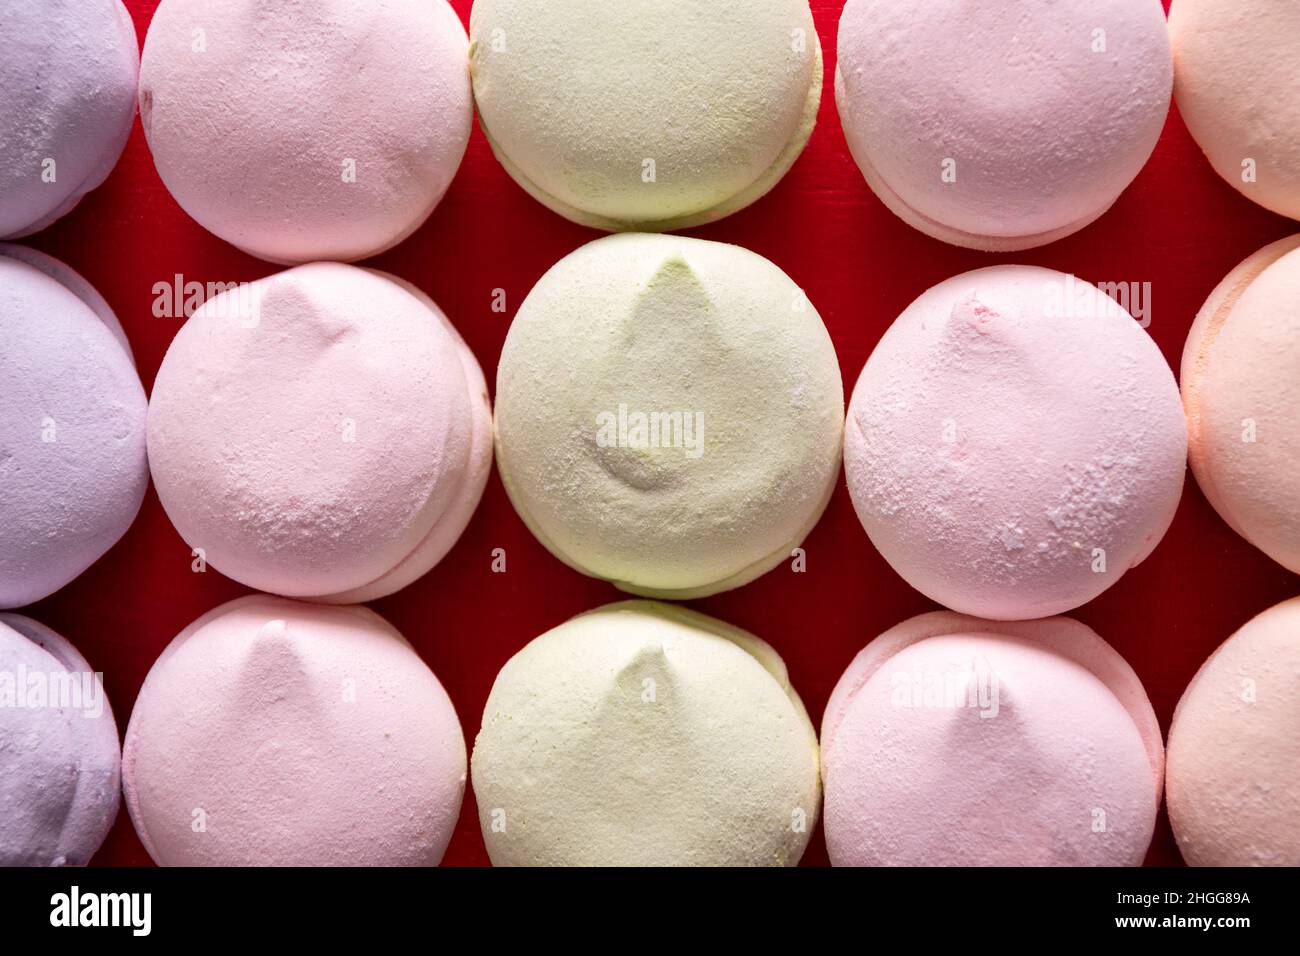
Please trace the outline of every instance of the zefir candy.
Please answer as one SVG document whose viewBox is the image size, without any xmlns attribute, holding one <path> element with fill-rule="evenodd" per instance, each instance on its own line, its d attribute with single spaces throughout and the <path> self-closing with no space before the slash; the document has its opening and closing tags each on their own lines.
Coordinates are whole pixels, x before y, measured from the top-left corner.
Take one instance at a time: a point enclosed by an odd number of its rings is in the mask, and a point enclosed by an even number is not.
<svg viewBox="0 0 1300 956">
<path fill-rule="evenodd" d="M 1180 499 L 1186 467 L 1187 431 L 1173 374 L 1153 340 L 1119 303 L 1086 282 L 1043 268 L 999 265 L 948 279 L 920 297 L 894 322 L 870 357 L 853 392 L 846 431 L 845 470 L 857 513 L 876 548 L 899 574 L 918 590 L 953 610 L 1005 621 L 1038 618 L 1070 610 L 1101 594 L 1153 551 L 1170 525 Z"/>
<path fill-rule="evenodd" d="M 1257 615 L 1220 646 L 1197 672 L 1178 705 L 1169 734 L 1168 799 L 1170 822 L 1185 860 L 1193 866 L 1300 866 L 1300 712 L 1300 599 L 1292 599 Z"/>
<path fill-rule="evenodd" d="M 341 264 L 317 262 L 226 292 L 206 302 L 175 336 L 157 376 L 149 410 L 149 459 L 160 500 L 181 536 L 205 562 L 246 585 L 278 594 L 344 604 L 371 600 L 398 591 L 432 569 L 456 543 L 480 500 L 492 464 L 491 412 L 482 372 L 470 350 L 438 307 L 415 287 L 386 275 Z"/>
<path fill-rule="evenodd" d="M 70 642 L 44 625 L 21 615 L 0 612 L 0 809 L 0 866 L 85 866 L 96 853 L 116 819 L 120 800 L 120 750 L 114 717 L 98 675 Z"/>
<path fill-rule="evenodd" d="M 155 862 L 167 866 L 433 866 L 440 862 L 458 817 L 466 778 L 466 752 L 459 721 L 443 687 L 401 634 L 376 614 L 362 607 L 330 608 L 256 594 L 220 606 L 181 631 L 155 663 L 142 686 L 126 735 L 122 774 L 126 804 L 141 840 Z"/>
<path fill-rule="evenodd" d="M 790 169 L 812 135 L 822 91 L 822 52 L 807 0 L 546 0 L 476 0 L 470 22 L 473 86 L 480 119 L 496 156 L 515 181 L 546 206 L 575 222 L 610 231 L 666 231 L 715 221 L 750 205 L 772 189 Z"/>
<path fill-rule="evenodd" d="M 1012 251 L 1044 245 L 1081 230 L 1103 215 L 1140 172 L 1155 148 L 1169 109 L 1174 68 L 1160 0 L 924 0 L 849 0 L 840 21 L 836 81 L 837 103 L 849 146 L 871 189 L 892 212 L 921 232 L 952 244 L 987 251 Z"/>
<path fill-rule="evenodd" d="M 1300 220 L 1300 72 L 1294 67 L 1300 55 L 1300 6 L 1290 0 L 1176 0 L 1170 9 L 1169 28 L 1175 59 L 1175 95 L 1182 118 L 1218 174 L 1237 191 L 1270 211 Z"/>
<path fill-rule="evenodd" d="M 855 658 L 834 689 L 824 715 L 821 734 L 827 847 L 834 866 L 1134 866 L 1142 864 L 1153 834 L 1163 781 L 1164 749 L 1155 713 L 1137 676 L 1116 651 L 1089 628 L 1068 618 L 1012 623 L 986 621 L 940 611 L 908 620 L 872 641 Z"/>
<path fill-rule="evenodd" d="M 1248 258 L 1229 274 L 1210 295 L 1189 332 L 1182 361 L 1182 390 L 1190 431 L 1190 462 L 1200 487 L 1223 519 L 1247 540 L 1293 572 L 1300 572 L 1300 426 L 1295 414 L 1300 402 L 1300 235 L 1271 244 Z"/>
<path fill-rule="evenodd" d="M 5 54 L 0 66 L 0 203 L 0 239 L 17 238 L 42 230 L 75 208 L 83 196 L 101 185 L 113 170 L 126 145 L 135 118 L 139 52 L 132 18 L 120 0 L 6 0 L 0 22 L 0 44 Z"/>
<path fill-rule="evenodd" d="M 142 122 L 160 177 L 180 206 L 202 226 L 252 255 L 282 264 L 371 257 L 401 242 L 424 223 L 447 191 L 464 155 L 473 118 L 465 30 L 446 0 L 333 0 L 303 3 L 292 0 L 162 0 L 150 25 L 141 62 L 140 105 Z"/>
<path fill-rule="evenodd" d="M 485 842 L 494 866 L 792 866 L 799 862 L 815 825 L 821 797 L 815 731 L 776 651 L 753 635 L 702 614 L 654 602 L 624 602 L 581 615 L 533 640 L 503 667 L 489 695 L 472 758 L 473 783 Z"/>
<path fill-rule="evenodd" d="M 107 303 L 84 279 L 60 261 L 25 247 L 0 244 L 0 405 L 0 482 L 6 492 L 0 502 L 0 607 L 18 607 L 38 601 L 73 581 L 121 538 L 137 515 L 149 480 L 145 444 L 146 398 L 123 330 Z"/>
<path fill-rule="evenodd" d="M 660 235 L 624 234 L 587 244 L 549 270 L 520 307 L 502 352 L 497 381 L 497 448 L 502 478 L 517 512 L 546 548 L 570 566 L 637 595 L 686 599 L 739 587 L 787 560 L 821 517 L 839 472 L 843 398 L 838 362 L 827 329 L 798 286 L 774 264 L 737 246 Z"/>
</svg>

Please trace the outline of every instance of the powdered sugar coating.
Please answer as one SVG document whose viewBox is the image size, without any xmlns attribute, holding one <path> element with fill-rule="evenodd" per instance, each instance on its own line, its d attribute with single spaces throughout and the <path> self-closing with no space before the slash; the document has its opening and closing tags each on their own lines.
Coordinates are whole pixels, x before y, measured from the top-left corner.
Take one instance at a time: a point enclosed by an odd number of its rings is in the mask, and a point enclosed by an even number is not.
<svg viewBox="0 0 1300 956">
<path fill-rule="evenodd" d="M 71 211 L 85 194 L 101 185 L 116 165 L 128 139 L 135 118 L 139 52 L 132 18 L 120 0 L 6 0 L 0 22 L 0 46 L 5 52 L 0 61 L 0 136 L 0 239 L 18 238 L 39 231 Z"/>
<path fill-rule="evenodd" d="M 676 599 L 702 596 L 745 584 L 787 559 L 821 517 L 837 480 L 842 430 L 843 390 L 833 344 L 818 314 L 797 286 L 775 264 L 736 246 L 666 235 L 624 234 L 589 243 L 561 261 L 541 279 L 520 308 L 503 348 L 497 382 L 497 455 L 503 482 L 520 516 L 557 557 L 584 573 L 609 580 L 633 594 Z M 617 425 L 623 418 L 676 414 L 683 428 L 671 427 L 658 442 Z"/>
<path fill-rule="evenodd" d="M 979 866 L 1140 865 L 1152 838 L 1163 778 L 1164 752 L 1158 723 L 1144 689 L 1129 665 L 1092 630 L 1068 618 L 1001 624 L 941 611 L 908 620 L 871 642 L 852 663 L 833 691 L 822 726 L 823 773 L 826 790 L 825 827 L 829 854 L 834 865 Z"/>
<path fill-rule="evenodd" d="M 0 452 L 0 512 L 0 608 L 30 604 L 62 588 L 88 568 L 122 537 L 138 513 L 148 482 L 145 442 L 146 398 L 117 321 L 101 298 L 65 264 L 14 246 L 0 245 Z"/>
<path fill-rule="evenodd" d="M 180 205 L 205 228 L 251 254 L 276 262 L 349 261 L 375 255 L 401 242 L 426 220 L 447 190 L 465 152 L 473 117 L 465 30 L 445 0 L 312 0 L 163 0 L 151 21 L 142 57 L 140 91 L 142 123 L 160 176 Z"/>
<path fill-rule="evenodd" d="M 17 614 L 0 614 L 0 669 L 9 679 L 9 692 L 17 693 L 20 678 L 29 695 L 42 687 L 43 698 L 25 697 L 21 706 L 13 699 L 0 706 L 0 841 L 0 866 L 85 866 L 103 842 L 117 815 L 120 801 L 120 747 L 112 710 L 101 686 L 89 690 L 92 668 L 67 640 L 38 622 Z"/>
<path fill-rule="evenodd" d="M 454 544 L 477 506 L 491 466 L 491 413 L 481 372 L 464 342 L 428 298 L 381 274 L 340 264 L 319 263 L 294 269 L 208 300 L 176 335 L 157 377 L 149 411 L 149 461 L 162 503 L 184 539 L 218 570 L 253 587 L 285 595 L 347 603 L 392 593 L 432 568 Z"/>
<path fill-rule="evenodd" d="M 1196 318 L 1185 345 L 1182 369 L 1183 396 L 1190 428 L 1190 461 L 1200 487 L 1221 516 L 1233 529 L 1288 569 L 1300 572 L 1300 436 L 1294 410 L 1300 405 L 1300 236 L 1293 236 L 1265 247 L 1233 270 L 1213 292 Z"/>
<path fill-rule="evenodd" d="M 793 866 L 799 862 L 816 822 L 820 800 L 816 736 L 797 693 L 791 688 L 784 664 L 770 646 L 747 632 L 677 606 L 638 601 L 609 605 L 577 617 L 533 640 L 507 663 L 493 684 L 472 758 L 473 780 L 485 842 L 494 865 L 553 866 Z"/>
<path fill-rule="evenodd" d="M 853 393 L 846 432 L 846 474 L 857 513 L 874 544 L 895 570 L 922 593 L 955 610 L 994 619 L 1019 620 L 1048 616 L 1079 606 L 1104 591 L 1155 548 L 1172 521 L 1183 487 L 1187 445 L 1186 428 L 1173 376 L 1154 343 L 1129 315 L 1092 285 L 1046 269 L 1001 265 L 955 277 L 926 292 L 896 320 L 870 358 Z"/>
<path fill-rule="evenodd" d="M 1170 8 L 1169 27 L 1176 65 L 1175 94 L 1181 116 L 1216 171 L 1230 185 L 1245 196 L 1273 212 L 1300 220 L 1300 75 L 1293 66 L 1300 55 L 1300 6 L 1288 0 L 1176 0 Z"/>
<path fill-rule="evenodd" d="M 822 89 L 822 50 L 807 0 L 618 0 L 477 0 L 470 16 L 475 97 L 482 124 L 495 153 L 512 177 L 536 199 L 572 221 L 610 231 L 668 231 L 718 220 L 756 201 L 776 185 L 802 152 L 814 128 Z"/>
<path fill-rule="evenodd" d="M 1152 153 L 1168 113 L 1173 77 L 1169 42 L 1160 0 L 980 0 L 849 0 L 840 21 L 836 92 L 840 115 L 852 152 L 873 190 L 894 213 L 919 230 L 953 244 L 990 251 L 1009 251 L 1043 245 L 1082 229 L 1105 212 L 1134 179 Z"/>
<path fill-rule="evenodd" d="M 1299 597 L 1273 607 L 1252 619 L 1216 650 L 1196 674 L 1179 703 L 1170 731 L 1167 788 L 1170 821 L 1185 860 L 1193 866 L 1300 866 L 1300 708 L 1300 601 Z"/>
<path fill-rule="evenodd" d="M 323 608 L 257 594 L 225 604 L 192 623 L 166 648 L 145 679 L 127 731 L 123 757 L 123 786 L 128 809 L 145 848 L 160 866 L 326 865 L 337 866 L 431 866 L 440 862 L 458 817 L 466 778 L 465 745 L 457 716 L 441 684 L 401 635 L 379 616 L 362 607 Z"/>
</svg>

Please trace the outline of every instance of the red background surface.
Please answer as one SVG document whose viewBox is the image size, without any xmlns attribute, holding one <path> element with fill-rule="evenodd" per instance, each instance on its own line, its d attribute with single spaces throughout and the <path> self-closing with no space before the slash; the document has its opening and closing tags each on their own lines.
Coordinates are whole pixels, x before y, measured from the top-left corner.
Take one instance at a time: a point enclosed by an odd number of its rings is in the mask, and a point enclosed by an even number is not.
<svg viewBox="0 0 1300 956">
<path fill-rule="evenodd" d="M 808 149 L 783 182 L 759 204 L 691 235 L 743 245 L 773 260 L 803 286 L 832 333 L 848 391 L 887 325 L 920 293 L 954 274 L 1005 261 L 1047 266 L 1093 281 L 1152 282 L 1151 334 L 1176 370 L 1189 324 L 1210 290 L 1240 259 L 1298 227 L 1247 202 L 1214 174 L 1174 111 L 1151 163 L 1110 212 L 1084 232 L 1039 250 L 996 256 L 957 249 L 927 238 L 894 218 L 870 193 L 848 153 L 831 93 L 841 0 L 811 0 L 826 56 L 826 84 L 819 123 Z M 373 605 L 408 637 L 449 690 L 471 746 L 497 670 L 527 641 L 580 612 L 620 598 L 614 587 L 579 576 L 551 557 L 520 523 L 495 473 L 477 515 L 448 559 L 416 584 Z M 1182 690 L 1210 652 L 1251 616 L 1300 592 L 1296 578 L 1235 536 L 1214 513 L 1190 478 L 1174 527 L 1154 556 L 1076 614 L 1123 653 L 1143 679 L 1165 731 Z M 447 197 L 422 230 L 370 264 L 410 280 L 430 294 L 455 322 L 492 380 L 511 316 L 538 278 L 559 259 L 599 234 L 567 222 L 530 199 L 499 167 L 477 127 L 463 166 Z M 239 252 L 189 220 L 161 185 L 138 125 L 111 180 L 64 219 L 28 242 L 69 262 L 104 294 L 127 328 L 147 390 L 180 322 L 152 317 L 153 285 L 179 274 L 204 283 L 256 280 L 279 269 Z M 808 573 L 779 568 L 750 585 L 693 605 L 756 633 L 777 647 L 817 724 L 831 689 L 853 655 L 879 632 L 934 605 L 902 583 L 868 542 L 842 485 L 807 543 Z M 151 489 L 135 526 L 107 556 L 66 589 L 26 611 L 72 639 L 104 677 L 122 730 L 139 688 L 158 653 L 193 618 L 247 590 L 217 573 L 192 574 L 189 550 L 173 530 Z M 445 860 L 449 864 L 487 864 L 471 792 Z M 95 863 L 148 864 L 124 810 Z M 1179 856 L 1163 813 L 1148 862 L 1178 864 Z M 157 0 L 127 0 L 142 43 Z M 803 863 L 827 863 L 820 827 Z M 508 574 L 490 573 L 492 549 L 508 551 Z M 490 311 L 495 288 L 508 291 L 509 314 Z M 466 22 L 471 0 L 452 0 Z"/>
</svg>

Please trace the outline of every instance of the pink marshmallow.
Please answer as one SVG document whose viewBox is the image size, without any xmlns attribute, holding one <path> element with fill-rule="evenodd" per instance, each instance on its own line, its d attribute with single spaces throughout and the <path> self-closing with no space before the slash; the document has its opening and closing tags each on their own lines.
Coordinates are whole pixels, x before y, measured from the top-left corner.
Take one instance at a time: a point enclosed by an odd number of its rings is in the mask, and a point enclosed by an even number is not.
<svg viewBox="0 0 1300 956">
<path fill-rule="evenodd" d="M 1080 230 L 1105 213 L 1142 169 L 1155 147 L 1169 108 L 1174 75 L 1161 0 L 857 0 L 848 0 L 840 22 L 836 84 L 837 103 L 850 148 L 874 193 L 900 218 L 926 234 L 952 244 L 989 251 L 1010 251 L 1043 245 Z"/>
<path fill-rule="evenodd" d="M 421 226 L 446 193 L 464 155 L 473 119 L 466 30 L 445 0 L 311 0 L 162 0 L 149 27 L 141 63 L 140 96 L 142 122 L 160 176 L 180 206 L 206 229 L 253 255 L 278 263 L 357 259 L 373 256 L 399 243 Z"/>
<path fill-rule="evenodd" d="M 844 453 L 848 483 L 858 515 L 876 548 L 905 580 L 932 599 L 957 611 L 994 619 L 1021 620 L 1049 616 L 1080 606 L 1100 594 L 1153 551 L 1172 521 L 1184 483 L 1187 441 L 1186 427 L 1173 374 L 1150 337 L 1116 302 L 1088 283 L 1049 270 L 1022 266 L 999 266 L 957 276 L 924 293 L 894 322 L 866 364 L 850 404 Z"/>
<path fill-rule="evenodd" d="M 466 750 L 459 720 L 441 684 L 401 635 L 379 616 L 362 607 L 329 608 L 255 594 L 223 605 L 192 623 L 162 652 L 141 689 L 126 734 L 122 774 L 127 807 L 143 844 L 157 864 L 169 866 L 321 865 L 340 866 L 430 866 L 440 862 L 458 817 L 466 778 Z"/>
<path fill-rule="evenodd" d="M 366 601 L 393 593 L 429 571 L 455 543 L 478 505 L 490 471 L 492 452 L 491 417 L 485 381 L 474 357 L 445 316 L 420 292 L 383 274 L 339 264 L 317 262 L 214 297 L 196 312 L 176 336 L 157 376 L 149 410 L 149 460 L 161 502 L 184 540 L 220 572 L 261 591 L 338 603 Z"/>
<path fill-rule="evenodd" d="M 1164 752 L 1159 727 L 1144 689 L 1128 664 L 1092 630 L 1066 617 L 1020 623 L 997 623 L 938 611 L 908 620 L 871 642 L 852 663 L 835 688 L 824 716 L 821 736 L 827 845 L 833 865 L 978 866 L 1140 866 L 1152 837 L 1163 779 Z"/>
</svg>

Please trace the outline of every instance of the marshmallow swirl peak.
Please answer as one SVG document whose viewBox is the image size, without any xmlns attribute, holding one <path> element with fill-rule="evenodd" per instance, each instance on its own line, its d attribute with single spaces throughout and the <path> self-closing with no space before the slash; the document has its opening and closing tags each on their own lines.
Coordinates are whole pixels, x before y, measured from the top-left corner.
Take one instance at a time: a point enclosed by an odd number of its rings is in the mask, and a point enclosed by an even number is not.
<svg viewBox="0 0 1300 956">
<path fill-rule="evenodd" d="M 308 605 L 257 594 L 223 605 L 196 620 L 171 642 L 148 673 L 132 714 L 123 751 L 123 786 L 127 807 L 140 839 L 155 862 L 164 866 L 431 866 L 440 863 L 458 817 L 466 778 L 466 749 L 457 716 L 440 682 L 393 626 L 366 608 Z"/>
<path fill-rule="evenodd" d="M 522 304 L 507 337 L 498 371 L 497 445 L 502 480 L 520 516 L 549 550 L 572 567 L 643 596 L 685 598 L 710 594 L 745 584 L 785 560 L 821 517 L 838 476 L 844 395 L 835 351 L 822 321 L 796 285 L 773 263 L 736 246 L 660 235 L 624 234 L 585 245 L 549 270 Z"/>
<path fill-rule="evenodd" d="M 42 230 L 74 209 L 84 195 L 101 185 L 115 167 L 128 139 L 135 117 L 139 55 L 134 24 L 121 0 L 5 0 L 0 17 L 0 184 L 0 239 L 18 238 Z"/>
<path fill-rule="evenodd" d="M 183 539 L 219 571 L 251 587 L 289 596 L 345 603 L 372 600 L 403 588 L 438 563 L 463 532 L 480 499 L 492 464 L 491 413 L 481 369 L 455 329 L 431 301 L 411 285 L 382 274 L 341 264 L 316 263 L 225 292 L 207 301 L 177 333 L 158 373 L 149 409 L 149 459 L 160 500 Z"/>
<path fill-rule="evenodd" d="M 807 0 L 514 0 L 475 0 L 470 19 L 472 81 L 480 118 L 495 153 L 511 176 L 536 199 L 574 222 L 610 231 L 663 231 L 707 223 L 742 209 L 772 189 L 801 154 L 814 128 L 822 87 L 822 52 Z"/>
<path fill-rule="evenodd" d="M 873 641 L 855 658 L 832 692 L 821 727 L 826 841 L 832 864 L 840 866 L 1140 866 L 1153 835 L 1163 778 L 1164 750 L 1155 713 L 1137 676 L 1118 653 L 1086 626 L 1067 618 L 1011 623 L 989 622 L 944 611 L 907 620 Z"/>
<path fill-rule="evenodd" d="M 0 673 L 8 680 L 0 680 L 0 866 L 84 866 L 90 861 L 114 823 L 120 803 L 120 751 L 115 720 L 101 684 L 88 663 L 66 639 L 35 621 L 17 614 L 0 614 Z"/>
<path fill-rule="evenodd" d="M 837 103 L 849 146 L 871 189 L 892 212 L 925 234 L 952 244 L 987 251 L 1011 251 L 1044 245 L 1084 228 L 1106 212 L 1137 175 L 1152 154 L 1168 114 L 1173 78 L 1171 52 L 1161 0 L 849 0 L 843 11 L 838 38 Z"/>
<path fill-rule="evenodd" d="M 533 640 L 501 669 L 488 699 L 472 758 L 473 783 L 487 849 L 494 866 L 792 866 L 799 862 L 816 822 L 820 798 L 816 733 L 778 655 L 764 641 L 715 619 L 677 607 L 649 602 L 624 602 L 581 615 Z"/>
<path fill-rule="evenodd" d="M 1070 276 L 1037 267 L 997 266 L 949 279 L 920 296 L 891 326 L 866 364 L 851 399 L 845 444 L 847 482 L 860 520 L 880 553 L 917 590 L 954 610 L 1000 620 L 1022 620 L 1057 614 L 1091 601 L 1152 552 L 1170 526 L 1181 495 L 1186 467 L 1187 434 L 1174 377 L 1154 342 L 1125 309 L 1094 286 Z"/>
<path fill-rule="evenodd" d="M 158 172 L 174 198 L 200 225 L 248 253 L 273 262 L 349 261 L 373 256 L 403 241 L 426 220 L 447 190 L 464 156 L 473 119 L 465 29 L 444 0 L 161 0 L 150 25 L 141 61 L 140 98 L 142 123 Z"/>
</svg>

